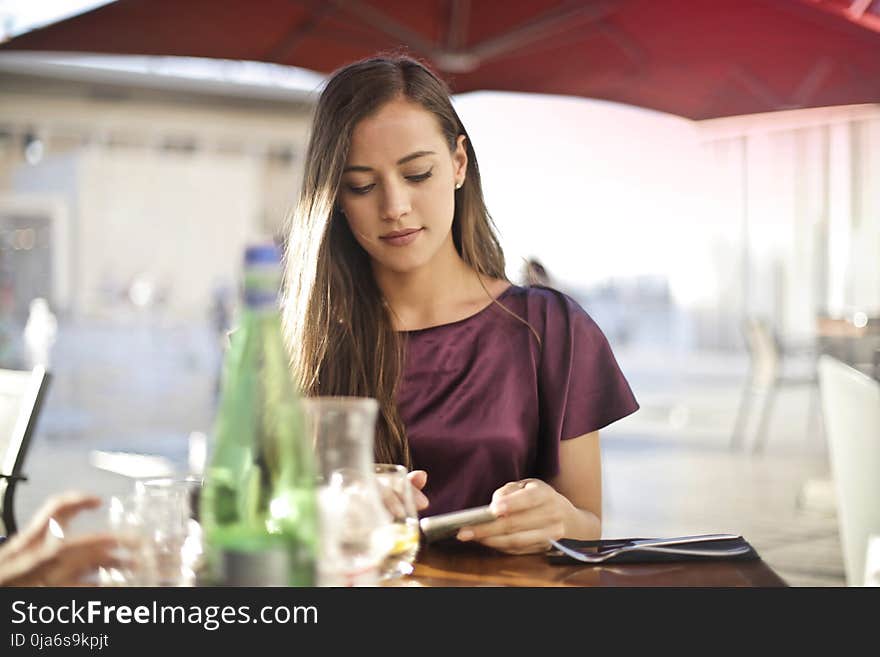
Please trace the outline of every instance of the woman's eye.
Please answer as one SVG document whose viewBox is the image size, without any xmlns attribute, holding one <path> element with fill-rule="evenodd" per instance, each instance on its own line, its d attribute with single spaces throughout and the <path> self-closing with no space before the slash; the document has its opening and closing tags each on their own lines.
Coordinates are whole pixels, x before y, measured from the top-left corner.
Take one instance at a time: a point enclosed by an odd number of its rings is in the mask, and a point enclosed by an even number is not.
<svg viewBox="0 0 880 657">
<path fill-rule="evenodd" d="M 376 184 L 374 183 L 361 186 L 350 184 L 347 185 L 347 189 L 352 193 L 358 195 L 364 195 L 372 191 Z M 432 176 L 432 170 L 429 170 L 423 173 L 405 176 L 406 180 L 417 183 L 425 181 Z"/>
<path fill-rule="evenodd" d="M 374 188 L 376 184 L 369 184 L 364 186 L 360 186 L 348 185 L 348 188 L 352 193 L 362 195 L 366 194 Z"/>
<path fill-rule="evenodd" d="M 414 182 L 421 182 L 428 179 L 432 176 L 432 169 L 421 174 L 410 175 L 412 176 L 406 176 L 407 180 Z"/>
</svg>

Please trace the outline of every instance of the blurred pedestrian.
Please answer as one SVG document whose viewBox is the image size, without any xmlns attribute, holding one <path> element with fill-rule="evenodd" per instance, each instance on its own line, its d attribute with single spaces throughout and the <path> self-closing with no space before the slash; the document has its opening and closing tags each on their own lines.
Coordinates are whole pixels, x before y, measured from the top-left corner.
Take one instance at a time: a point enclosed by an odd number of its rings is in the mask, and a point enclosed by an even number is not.
<svg viewBox="0 0 880 657">
<path fill-rule="evenodd" d="M 523 268 L 522 277 L 523 286 L 537 286 L 552 287 L 552 280 L 543 264 L 537 258 L 530 258 L 525 261 Z"/>
<path fill-rule="evenodd" d="M 50 370 L 50 363 L 51 349 L 55 342 L 57 334 L 57 320 L 46 299 L 38 297 L 32 300 L 29 307 L 29 313 L 24 330 L 24 337 L 27 365 L 29 369 L 40 365 Z"/>
</svg>

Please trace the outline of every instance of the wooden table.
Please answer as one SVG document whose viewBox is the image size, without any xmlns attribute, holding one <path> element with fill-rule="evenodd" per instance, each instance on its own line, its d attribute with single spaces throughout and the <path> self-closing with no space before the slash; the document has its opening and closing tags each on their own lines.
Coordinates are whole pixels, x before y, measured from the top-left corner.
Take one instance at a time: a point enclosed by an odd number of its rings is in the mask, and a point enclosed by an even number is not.
<svg viewBox="0 0 880 657">
<path fill-rule="evenodd" d="M 880 356 L 880 318 L 874 317 L 868 318 L 865 326 L 857 327 L 850 320 L 841 318 L 819 317 L 817 321 L 816 332 L 817 345 L 819 353 L 827 354 L 871 376 L 880 380 L 880 365 L 877 360 Z"/>
<path fill-rule="evenodd" d="M 421 548 L 413 575 L 397 580 L 396 586 L 465 587 L 559 587 L 779 587 L 788 586 L 763 560 L 604 565 L 553 565 L 548 563 L 543 555 L 509 556 L 479 545 L 436 544 Z"/>
</svg>

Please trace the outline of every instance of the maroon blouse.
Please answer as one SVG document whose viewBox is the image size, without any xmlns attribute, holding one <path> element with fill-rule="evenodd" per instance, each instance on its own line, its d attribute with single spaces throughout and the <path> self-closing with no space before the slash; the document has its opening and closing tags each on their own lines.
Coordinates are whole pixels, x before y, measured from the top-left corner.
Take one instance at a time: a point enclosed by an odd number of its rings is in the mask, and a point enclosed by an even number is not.
<svg viewBox="0 0 880 657">
<path fill-rule="evenodd" d="M 498 301 L 529 324 L 541 338 L 540 346 L 529 327 L 494 304 L 465 319 L 443 325 L 407 332 L 406 362 L 397 401 L 410 446 L 414 468 L 428 471 L 425 493 L 431 504 L 422 515 L 432 515 L 489 503 L 493 492 L 506 483 L 530 477 L 548 480 L 559 472 L 559 441 L 596 431 L 640 408 L 602 332 L 585 311 L 570 297 L 549 288 L 511 286 L 498 297 Z"/>
</svg>

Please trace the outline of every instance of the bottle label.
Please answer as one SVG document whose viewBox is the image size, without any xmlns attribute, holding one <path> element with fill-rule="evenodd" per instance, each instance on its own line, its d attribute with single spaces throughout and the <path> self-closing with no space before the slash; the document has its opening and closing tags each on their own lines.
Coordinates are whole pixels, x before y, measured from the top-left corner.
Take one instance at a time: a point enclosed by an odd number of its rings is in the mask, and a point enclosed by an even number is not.
<svg viewBox="0 0 880 657">
<path fill-rule="evenodd" d="M 219 551 L 218 558 L 218 574 L 221 583 L 226 586 L 263 587 L 270 586 L 286 586 L 289 582 L 292 565 L 290 556 L 287 551 L 281 548 L 256 551 L 245 551 L 226 549 Z"/>
</svg>

